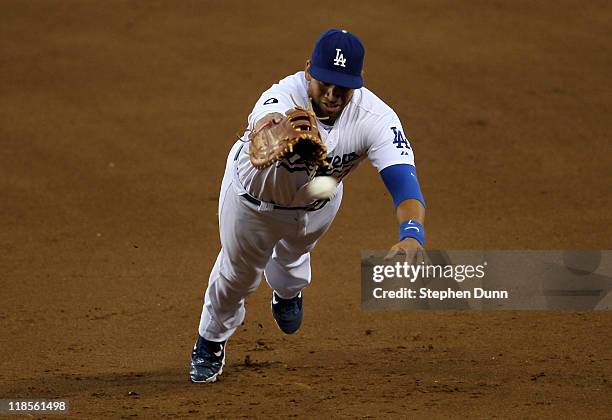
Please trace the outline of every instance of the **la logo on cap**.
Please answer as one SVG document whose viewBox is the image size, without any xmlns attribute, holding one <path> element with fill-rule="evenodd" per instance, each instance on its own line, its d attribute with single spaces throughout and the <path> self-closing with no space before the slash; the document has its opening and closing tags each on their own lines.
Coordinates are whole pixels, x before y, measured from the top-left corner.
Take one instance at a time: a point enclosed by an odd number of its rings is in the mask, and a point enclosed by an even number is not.
<svg viewBox="0 0 612 420">
<path fill-rule="evenodd" d="M 337 66 L 346 67 L 346 59 L 342 53 L 342 50 L 338 48 L 337 50 L 336 48 L 336 56 L 334 60 L 334 65 Z"/>
</svg>

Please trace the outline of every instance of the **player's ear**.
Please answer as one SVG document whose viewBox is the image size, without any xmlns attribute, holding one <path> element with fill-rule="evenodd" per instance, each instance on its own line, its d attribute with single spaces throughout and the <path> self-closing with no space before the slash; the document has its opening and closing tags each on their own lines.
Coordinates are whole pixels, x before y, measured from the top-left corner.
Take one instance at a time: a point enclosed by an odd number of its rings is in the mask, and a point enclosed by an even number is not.
<svg viewBox="0 0 612 420">
<path fill-rule="evenodd" d="M 310 68 L 310 60 L 308 60 L 306 61 L 305 70 L 305 77 L 307 81 L 311 81 Z"/>
</svg>

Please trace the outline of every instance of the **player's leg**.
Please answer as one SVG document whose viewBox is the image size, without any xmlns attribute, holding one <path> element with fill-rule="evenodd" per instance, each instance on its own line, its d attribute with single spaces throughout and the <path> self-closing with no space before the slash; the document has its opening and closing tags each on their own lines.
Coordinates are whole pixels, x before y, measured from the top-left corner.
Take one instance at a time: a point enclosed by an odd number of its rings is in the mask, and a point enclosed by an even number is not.
<svg viewBox="0 0 612 420">
<path fill-rule="evenodd" d="M 222 248 L 210 276 L 199 328 L 200 335 L 206 339 L 219 342 L 227 340 L 242 322 L 245 316 L 244 301 L 247 295 L 255 291 L 259 285 L 264 268 L 272 254 L 274 245 L 279 239 L 286 227 L 282 222 L 259 212 L 234 193 L 233 188 L 228 188 L 220 214 L 220 228 Z"/>
<path fill-rule="evenodd" d="M 193 382 L 212 382 L 221 374 L 225 359 L 225 343 L 243 321 L 245 314 L 244 301 L 247 295 L 255 290 L 259 284 L 263 270 L 272 252 L 274 245 L 279 239 L 286 227 L 278 227 L 278 221 L 267 221 L 266 217 L 245 203 L 232 184 L 233 180 L 233 157 L 237 149 L 235 146 L 230 152 L 219 198 L 219 223 L 222 248 L 219 253 L 210 275 L 198 330 L 198 339 L 191 356 L 190 377 Z"/>
<path fill-rule="evenodd" d="M 286 299 L 290 299 L 294 297 L 310 283 L 311 278 L 310 251 L 313 249 L 316 242 L 305 248 L 295 249 L 290 242 L 282 239 L 275 245 L 273 253 L 265 268 L 265 274 L 267 282 L 280 298 Z"/>
<path fill-rule="evenodd" d="M 284 333 L 291 334 L 298 330 L 302 321 L 302 299 L 301 291 L 311 282 L 310 250 L 314 249 L 317 242 L 329 228 L 339 208 L 342 196 L 342 185 L 337 194 L 331 202 L 318 211 L 305 213 L 302 221 L 303 225 L 298 234 L 286 235 L 276 243 L 272 256 L 265 268 L 266 280 L 273 290 L 272 303 L 272 312 L 278 326 Z"/>
<path fill-rule="evenodd" d="M 266 279 L 271 288 L 282 298 L 291 298 L 295 296 L 311 282 L 310 252 L 315 247 L 317 242 L 328 230 L 336 215 L 341 203 L 343 183 L 341 183 L 336 194 L 330 203 L 318 211 L 304 213 L 303 229 L 299 233 L 290 235 L 286 234 L 275 244 L 273 254 L 265 268 Z"/>
<path fill-rule="evenodd" d="M 198 329 L 199 337 L 191 356 L 190 375 L 192 382 L 212 382 L 221 374 L 225 359 L 225 343 L 243 321 L 245 316 L 245 300 L 247 295 L 255 291 L 260 282 L 263 270 L 272 253 L 273 247 L 287 226 L 280 228 L 273 221 L 268 226 L 265 222 L 266 218 L 253 209 L 247 208 L 240 197 L 229 187 L 226 192 L 220 215 L 222 247 L 210 276 Z"/>
</svg>

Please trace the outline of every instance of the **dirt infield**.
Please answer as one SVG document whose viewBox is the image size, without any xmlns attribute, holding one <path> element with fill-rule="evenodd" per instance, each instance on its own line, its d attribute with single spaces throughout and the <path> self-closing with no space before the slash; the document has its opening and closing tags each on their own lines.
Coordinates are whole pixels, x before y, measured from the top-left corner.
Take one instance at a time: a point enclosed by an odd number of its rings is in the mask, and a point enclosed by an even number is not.
<svg viewBox="0 0 612 420">
<path fill-rule="evenodd" d="M 228 150 L 259 94 L 274 81 L 303 67 L 318 34 L 329 27 L 344 27 L 360 35 L 366 47 L 366 85 L 397 110 L 413 143 L 426 202 L 429 249 L 612 249 L 611 58 L 612 6 L 606 1 L 445 1 L 308 3 L 306 20 L 285 2 L 59 1 L 2 0 L 0 11 L 0 398 L 68 398 L 73 417 L 224 417 L 471 418 L 609 418 L 612 408 L 612 313 L 604 312 L 361 311 L 358 255 L 362 249 L 385 249 L 394 244 L 397 229 L 390 196 L 368 163 L 347 179 L 343 206 L 332 228 L 313 253 L 314 282 L 305 292 L 305 323 L 298 334 L 286 337 L 273 325 L 266 282 L 247 302 L 246 322 L 228 344 L 228 365 L 219 382 L 207 387 L 188 383 L 188 356 L 196 335 L 205 284 L 219 247 L 216 214 L 218 190 Z"/>
</svg>

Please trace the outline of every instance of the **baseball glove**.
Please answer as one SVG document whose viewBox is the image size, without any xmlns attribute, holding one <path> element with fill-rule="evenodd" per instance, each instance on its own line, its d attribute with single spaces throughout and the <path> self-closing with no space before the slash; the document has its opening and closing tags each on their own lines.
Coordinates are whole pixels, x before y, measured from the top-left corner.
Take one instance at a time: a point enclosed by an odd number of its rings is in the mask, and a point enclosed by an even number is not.
<svg viewBox="0 0 612 420">
<path fill-rule="evenodd" d="M 250 134 L 249 138 L 251 142 L 249 154 L 251 162 L 255 168 L 260 169 L 266 168 L 276 162 L 296 154 L 307 164 L 327 167 L 327 149 L 320 136 L 317 126 L 315 115 L 313 111 L 298 106 L 286 112 L 285 116 L 280 119 L 272 119 Z"/>
</svg>

